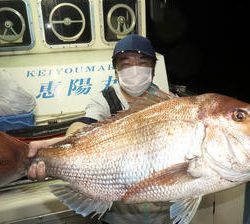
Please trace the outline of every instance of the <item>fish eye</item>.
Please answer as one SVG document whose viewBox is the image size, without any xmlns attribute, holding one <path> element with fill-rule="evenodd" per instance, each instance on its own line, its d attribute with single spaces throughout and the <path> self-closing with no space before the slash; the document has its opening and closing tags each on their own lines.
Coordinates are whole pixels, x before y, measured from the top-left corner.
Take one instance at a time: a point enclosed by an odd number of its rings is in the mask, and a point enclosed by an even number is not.
<svg viewBox="0 0 250 224">
<path fill-rule="evenodd" d="M 245 110 L 240 109 L 236 109 L 233 113 L 232 116 L 233 120 L 239 122 L 241 122 L 245 120 L 248 114 Z"/>
</svg>

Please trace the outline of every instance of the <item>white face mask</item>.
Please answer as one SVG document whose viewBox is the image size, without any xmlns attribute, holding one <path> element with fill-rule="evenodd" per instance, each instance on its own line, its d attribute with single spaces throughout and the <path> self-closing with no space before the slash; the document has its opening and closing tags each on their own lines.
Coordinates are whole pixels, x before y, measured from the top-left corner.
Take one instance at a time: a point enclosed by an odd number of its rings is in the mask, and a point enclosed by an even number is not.
<svg viewBox="0 0 250 224">
<path fill-rule="evenodd" d="M 139 96 L 143 94 L 148 88 L 150 85 L 152 81 L 152 68 L 150 67 L 135 66 L 131 66 L 131 67 L 118 71 L 117 71 L 119 78 L 119 82 L 122 89 L 130 95 L 133 96 Z"/>
</svg>

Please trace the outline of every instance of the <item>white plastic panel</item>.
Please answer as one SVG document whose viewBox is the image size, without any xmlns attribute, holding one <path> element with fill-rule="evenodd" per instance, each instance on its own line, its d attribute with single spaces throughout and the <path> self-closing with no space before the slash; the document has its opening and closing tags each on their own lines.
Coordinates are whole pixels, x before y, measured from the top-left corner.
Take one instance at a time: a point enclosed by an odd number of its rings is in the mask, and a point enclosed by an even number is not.
<svg viewBox="0 0 250 224">
<path fill-rule="evenodd" d="M 35 113 L 36 117 L 40 116 L 56 114 L 65 114 L 83 111 L 85 107 L 94 96 L 101 90 L 115 82 L 115 76 L 111 60 L 112 50 L 104 50 L 100 51 L 95 51 L 67 52 L 52 54 L 28 55 L 16 56 L 14 61 L 10 64 L 8 63 L 9 58 L 3 57 L 0 61 L 0 75 L 8 74 L 14 80 L 24 89 L 33 95 L 36 99 L 37 105 Z M 168 82 L 164 59 L 162 55 L 158 54 L 154 82 L 163 90 L 168 91 Z"/>
</svg>

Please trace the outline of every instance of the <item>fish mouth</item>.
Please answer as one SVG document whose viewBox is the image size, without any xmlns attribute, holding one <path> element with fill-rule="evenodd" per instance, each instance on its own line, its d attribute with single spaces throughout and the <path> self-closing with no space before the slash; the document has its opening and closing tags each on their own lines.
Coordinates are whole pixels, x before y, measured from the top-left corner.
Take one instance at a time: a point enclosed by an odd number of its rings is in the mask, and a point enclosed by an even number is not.
<svg viewBox="0 0 250 224">
<path fill-rule="evenodd" d="M 208 152 L 207 151 L 204 155 L 206 160 L 209 165 L 210 168 L 220 176 L 226 180 L 230 181 L 231 182 L 243 182 L 250 179 L 250 156 L 247 149 L 246 148 L 238 138 L 231 134 L 225 134 L 224 132 L 224 138 L 225 136 L 227 146 L 226 147 L 229 155 L 231 155 L 227 158 L 224 160 L 228 160 L 229 164 L 224 163 L 220 160 L 215 157 Z"/>
<path fill-rule="evenodd" d="M 226 166 L 215 160 L 210 154 L 206 154 L 206 161 L 211 169 L 221 177 L 226 180 L 232 182 L 244 182 L 244 181 L 249 179 L 250 177 L 250 173 L 249 173 L 245 171 L 244 172 L 242 171 L 233 169 L 232 167 Z"/>
<path fill-rule="evenodd" d="M 247 167 L 248 167 L 247 171 L 249 171 L 250 169 L 250 148 L 248 148 L 241 142 L 250 141 L 250 139 L 246 140 L 243 139 L 243 141 L 239 139 L 235 136 L 231 134 L 227 134 L 229 135 L 225 135 L 225 137 L 227 141 L 227 145 L 230 152 L 231 153 L 232 153 L 234 158 L 236 161 L 235 165 L 237 163 L 239 168 L 244 168 L 245 172 Z"/>
</svg>

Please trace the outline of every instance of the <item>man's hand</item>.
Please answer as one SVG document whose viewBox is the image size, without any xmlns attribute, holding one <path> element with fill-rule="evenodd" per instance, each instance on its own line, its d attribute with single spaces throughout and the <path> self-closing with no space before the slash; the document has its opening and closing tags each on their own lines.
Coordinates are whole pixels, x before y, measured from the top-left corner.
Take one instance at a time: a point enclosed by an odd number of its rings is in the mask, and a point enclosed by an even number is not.
<svg viewBox="0 0 250 224">
<path fill-rule="evenodd" d="M 30 142 L 29 147 L 29 149 L 28 158 L 32 158 L 35 157 L 38 151 L 38 150 L 49 147 L 51 145 L 63 140 L 67 137 L 86 125 L 86 124 L 79 122 L 75 122 L 69 127 L 67 131 L 66 136 L 47 140 L 37 141 Z M 27 174 L 29 179 L 33 180 L 37 180 L 41 181 L 45 179 L 46 175 L 46 167 L 44 162 L 42 161 L 37 161 L 39 162 L 34 161 L 29 168 L 29 169 Z"/>
<path fill-rule="evenodd" d="M 41 181 L 45 179 L 46 175 L 45 163 L 42 161 L 37 161 L 39 162 L 34 161 L 29 168 L 28 172 L 27 174 L 29 179 L 34 180 L 38 179 L 37 180 Z M 65 137 L 61 137 L 59 138 L 55 138 L 47 140 L 40 141 L 36 141 L 30 142 L 29 147 L 29 149 L 28 158 L 32 158 L 35 157 L 38 151 L 39 150 L 43 148 L 49 147 L 49 146 L 65 139 Z"/>
<path fill-rule="evenodd" d="M 86 126 L 87 126 L 87 124 L 80 122 L 75 122 L 71 124 L 66 133 L 66 135 L 67 137 L 73 134 L 82 128 Z"/>
<path fill-rule="evenodd" d="M 44 180 L 46 176 L 45 163 L 42 161 L 37 162 L 39 163 L 33 162 L 31 165 L 29 169 L 27 174 L 29 179 L 33 180 L 37 180 L 40 181 Z"/>
</svg>

